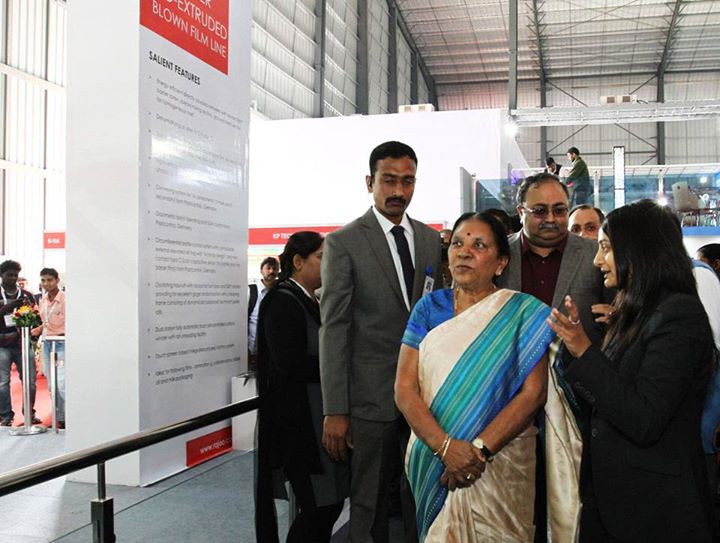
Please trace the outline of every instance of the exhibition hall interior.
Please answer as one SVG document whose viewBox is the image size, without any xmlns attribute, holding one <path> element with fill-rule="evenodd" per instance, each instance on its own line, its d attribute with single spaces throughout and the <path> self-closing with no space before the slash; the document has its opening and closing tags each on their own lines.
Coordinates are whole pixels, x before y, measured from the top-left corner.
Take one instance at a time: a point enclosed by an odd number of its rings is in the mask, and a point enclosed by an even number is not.
<svg viewBox="0 0 720 543">
<path fill-rule="evenodd" d="M 0 325 L 0 543 L 83 542 L 434 542 L 718 541 L 720 436 L 720 126 L 720 1 L 714 0 L 34 0 L 0 0 Z"/>
</svg>

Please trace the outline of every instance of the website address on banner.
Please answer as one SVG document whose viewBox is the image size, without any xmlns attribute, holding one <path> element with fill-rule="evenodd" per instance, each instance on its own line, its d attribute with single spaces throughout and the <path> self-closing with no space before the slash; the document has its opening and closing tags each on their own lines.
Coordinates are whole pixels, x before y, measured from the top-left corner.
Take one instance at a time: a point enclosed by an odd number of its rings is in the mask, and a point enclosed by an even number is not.
<svg viewBox="0 0 720 543">
<path fill-rule="evenodd" d="M 200 448 L 200 454 L 203 455 L 210 453 L 217 450 L 226 448 L 230 446 L 232 441 L 233 440 L 229 437 L 223 438 L 207 446 Z"/>
</svg>

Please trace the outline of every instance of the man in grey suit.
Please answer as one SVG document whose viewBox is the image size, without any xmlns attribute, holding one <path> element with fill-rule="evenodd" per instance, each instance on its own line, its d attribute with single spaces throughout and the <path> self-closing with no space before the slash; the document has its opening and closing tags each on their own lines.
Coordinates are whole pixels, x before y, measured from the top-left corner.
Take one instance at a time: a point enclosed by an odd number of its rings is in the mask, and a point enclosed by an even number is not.
<svg viewBox="0 0 720 543">
<path fill-rule="evenodd" d="M 408 434 L 407 425 L 395 405 L 393 389 L 400 344 L 412 306 L 423 294 L 440 286 L 440 239 L 438 233 L 422 223 L 409 218 L 405 212 L 414 193 L 417 158 L 411 147 L 399 142 L 386 142 L 375 148 L 370 155 L 370 175 L 366 176 L 367 191 L 373 195 L 374 206 L 358 219 L 326 237 L 322 262 L 323 293 L 321 298 L 320 367 L 325 419 L 323 443 L 329 454 L 338 461 L 346 461 L 352 448 L 351 480 L 350 538 L 353 543 L 388 541 L 388 511 L 390 482 L 400 468 Z M 405 480 L 401 500 L 407 541 L 416 539 L 414 504 Z"/>
<path fill-rule="evenodd" d="M 520 291 L 534 295 L 549 306 L 558 308 L 565 312 L 563 301 L 565 296 L 570 295 L 580 310 L 580 318 L 592 341 L 598 344 L 604 333 L 604 327 L 597 322 L 591 307 L 606 301 L 611 294 L 604 289 L 602 273 L 592 264 L 598 246 L 595 242 L 578 236 L 570 236 L 568 229 L 568 191 L 564 184 L 553 174 L 541 173 L 523 180 L 517 192 L 517 209 L 523 229 L 509 238 L 511 254 L 510 262 L 498 280 L 498 286 Z"/>
<path fill-rule="evenodd" d="M 569 201 L 567 188 L 555 175 L 545 172 L 526 178 L 521 184 L 517 193 L 517 209 L 523 229 L 509 238 L 511 257 L 509 263 L 498 280 L 498 286 L 520 291 L 533 295 L 551 307 L 555 307 L 566 313 L 563 301 L 566 296 L 571 296 L 579 309 L 580 320 L 590 339 L 596 344 L 600 343 L 604 334 L 604 326 L 593 316 L 593 306 L 597 309 L 612 296 L 604 287 L 602 273 L 592 263 L 597 250 L 597 244 L 591 240 L 568 234 Z M 543 543 L 547 540 L 546 531 L 546 506 L 543 445 L 539 439 L 537 450 L 535 517 L 536 528 L 535 543 Z M 543 418 L 538 416 L 541 430 Z M 583 413 L 575 413 L 579 417 L 585 417 Z"/>
</svg>

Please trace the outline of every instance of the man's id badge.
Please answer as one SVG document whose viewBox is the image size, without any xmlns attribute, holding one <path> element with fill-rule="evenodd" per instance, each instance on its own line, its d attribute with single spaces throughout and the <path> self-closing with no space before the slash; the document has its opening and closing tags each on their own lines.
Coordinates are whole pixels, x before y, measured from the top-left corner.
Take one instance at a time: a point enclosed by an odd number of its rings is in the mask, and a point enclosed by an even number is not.
<svg viewBox="0 0 720 543">
<path fill-rule="evenodd" d="M 435 280 L 432 276 L 433 271 L 432 267 L 428 266 L 426 270 L 426 274 L 424 282 L 422 294 L 423 296 L 433 291 L 434 284 Z"/>
<path fill-rule="evenodd" d="M 13 319 L 13 315 L 11 312 L 10 314 L 4 315 L 4 323 L 6 327 L 15 327 L 15 323 Z"/>
</svg>

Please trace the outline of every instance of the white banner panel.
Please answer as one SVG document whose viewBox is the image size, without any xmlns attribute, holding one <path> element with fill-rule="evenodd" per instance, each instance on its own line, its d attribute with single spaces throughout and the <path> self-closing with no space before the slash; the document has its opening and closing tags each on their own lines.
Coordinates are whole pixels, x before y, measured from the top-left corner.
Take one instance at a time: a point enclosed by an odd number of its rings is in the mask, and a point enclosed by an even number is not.
<svg viewBox="0 0 720 543">
<path fill-rule="evenodd" d="M 226 0 L 140 0 L 139 113 L 140 117 L 139 248 L 140 273 L 139 328 L 139 372 L 140 430 L 190 417 L 230 402 L 230 378 L 244 370 L 246 349 L 247 145 L 249 115 L 250 3 Z M 229 421 L 140 452 L 140 483 L 147 484 L 231 449 L 232 442 Z"/>
</svg>

